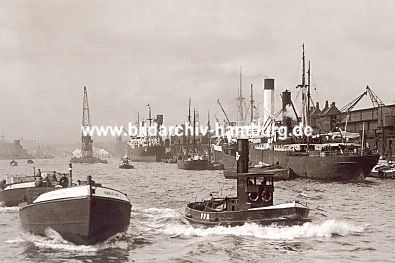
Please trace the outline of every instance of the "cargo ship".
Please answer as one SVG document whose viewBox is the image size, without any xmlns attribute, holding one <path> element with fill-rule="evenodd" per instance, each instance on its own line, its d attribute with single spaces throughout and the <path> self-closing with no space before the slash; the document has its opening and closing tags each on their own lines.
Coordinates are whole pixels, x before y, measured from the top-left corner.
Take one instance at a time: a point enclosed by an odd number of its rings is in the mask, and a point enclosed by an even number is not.
<svg viewBox="0 0 395 263">
<path fill-rule="evenodd" d="M 302 61 L 303 65 L 302 84 L 297 86 L 302 91 L 302 117 L 298 116 L 291 98 L 291 92 L 287 90 L 282 93 L 282 107 L 283 119 L 280 124 L 287 127 L 289 132 L 293 125 L 309 126 L 323 119 L 327 125 L 326 129 L 333 132 L 321 133 L 315 133 L 312 137 L 302 136 L 298 138 L 293 136 L 284 141 L 261 137 L 261 143 L 250 145 L 250 164 L 259 164 L 278 165 L 290 171 L 293 176 L 312 179 L 336 181 L 360 181 L 364 179 L 378 162 L 379 156 L 365 148 L 364 135 L 361 136 L 361 143 L 350 143 L 351 139 L 357 139 L 360 134 L 350 134 L 335 128 L 336 117 L 340 112 L 333 102 L 330 107 L 327 102 L 325 107 L 321 112 L 318 105 L 314 108 L 310 106 L 310 64 L 307 72 L 308 76 L 307 83 L 305 77 L 305 59 L 303 46 L 303 54 Z M 214 148 L 216 158 L 221 160 L 226 169 L 235 169 L 236 165 L 235 154 L 235 145 L 230 142 L 228 144 L 218 145 Z M 274 98 L 274 79 L 264 79 L 264 106 L 268 116 L 264 119 L 263 123 L 275 123 L 273 108 Z M 291 114 L 296 115 L 291 118 Z"/>
<path fill-rule="evenodd" d="M 148 134 L 148 130 L 150 130 L 150 127 L 155 127 L 156 132 L 157 130 L 158 132 L 163 123 L 163 115 L 157 115 L 155 119 L 152 118 L 151 109 L 151 105 L 149 104 L 146 106 L 149 108 L 148 119 L 140 122 L 139 118 L 138 116 L 137 125 L 139 133 L 137 136 L 131 136 L 128 142 L 127 147 L 127 155 L 130 160 L 136 162 L 161 162 L 162 159 L 168 159 L 172 158 L 168 149 L 170 145 L 165 145 L 165 143 L 159 135 L 159 134 L 152 135 Z"/>
</svg>

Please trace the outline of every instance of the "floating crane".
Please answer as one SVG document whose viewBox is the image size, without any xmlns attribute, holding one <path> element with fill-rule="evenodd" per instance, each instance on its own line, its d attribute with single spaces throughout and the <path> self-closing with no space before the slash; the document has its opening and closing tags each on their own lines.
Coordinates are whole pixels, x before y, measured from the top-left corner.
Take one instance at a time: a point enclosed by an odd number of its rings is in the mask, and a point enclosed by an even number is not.
<svg viewBox="0 0 395 263">
<path fill-rule="evenodd" d="M 89 110 L 88 96 L 86 87 L 84 85 L 83 105 L 82 122 L 82 126 L 85 132 L 86 131 L 90 131 L 91 125 Z M 92 145 L 93 141 L 90 135 L 82 133 L 81 137 L 82 143 L 82 158 L 92 158 L 93 156 L 93 149 Z"/>
<path fill-rule="evenodd" d="M 219 99 L 217 99 L 217 103 L 221 109 L 224 114 L 224 115 L 226 119 L 226 125 L 230 125 L 230 121 L 226 113 L 226 112 L 222 106 Z"/>
</svg>

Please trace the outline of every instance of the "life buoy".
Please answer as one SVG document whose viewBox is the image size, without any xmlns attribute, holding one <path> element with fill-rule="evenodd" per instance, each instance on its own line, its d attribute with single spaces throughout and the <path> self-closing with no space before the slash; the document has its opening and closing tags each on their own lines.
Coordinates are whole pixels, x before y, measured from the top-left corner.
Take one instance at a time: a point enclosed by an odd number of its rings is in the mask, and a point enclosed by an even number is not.
<svg viewBox="0 0 395 263">
<path fill-rule="evenodd" d="M 250 201 L 254 202 L 258 201 L 259 197 L 259 194 L 255 192 L 252 192 L 248 194 L 248 197 Z"/>
<path fill-rule="evenodd" d="M 272 199 L 272 193 L 270 191 L 266 190 L 264 190 L 261 195 L 262 200 L 268 202 L 266 201 L 271 201 Z"/>
<path fill-rule="evenodd" d="M 64 176 L 60 178 L 59 184 L 63 187 L 67 187 L 69 182 L 68 178 Z"/>
</svg>

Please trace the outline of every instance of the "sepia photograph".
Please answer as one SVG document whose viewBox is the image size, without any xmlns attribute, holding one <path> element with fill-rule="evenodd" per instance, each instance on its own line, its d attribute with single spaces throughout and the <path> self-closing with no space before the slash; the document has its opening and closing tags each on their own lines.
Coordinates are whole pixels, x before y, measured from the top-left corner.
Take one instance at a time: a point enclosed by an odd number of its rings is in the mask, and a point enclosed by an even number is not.
<svg viewBox="0 0 395 263">
<path fill-rule="evenodd" d="M 307 262 L 395 262 L 395 199 L 395 1 L 351 0 L 342 1 L 326 0 L 169 0 L 165 1 L 107 0 L 0 0 L 0 252 L 0 262 L 42 263 L 51 262 L 96 263 L 119 262 L 252 262 L 257 260 L 282 263 Z"/>
</svg>

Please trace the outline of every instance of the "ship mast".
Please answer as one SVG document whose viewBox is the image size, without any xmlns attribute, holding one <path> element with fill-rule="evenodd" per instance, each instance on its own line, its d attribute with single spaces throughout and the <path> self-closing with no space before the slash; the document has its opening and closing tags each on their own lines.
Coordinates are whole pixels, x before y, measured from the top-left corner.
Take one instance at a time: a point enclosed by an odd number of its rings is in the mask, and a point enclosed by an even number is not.
<svg viewBox="0 0 395 263">
<path fill-rule="evenodd" d="M 307 126 L 310 126 L 311 124 L 310 108 L 310 104 L 311 96 L 310 89 L 311 83 L 310 85 L 311 74 L 310 69 L 311 71 L 310 64 L 310 59 L 308 65 L 308 70 L 307 74 L 308 74 L 307 95 Z"/>
<path fill-rule="evenodd" d="M 251 123 L 253 122 L 254 106 L 253 90 L 253 84 L 251 84 L 251 93 L 250 91 L 251 95 L 250 99 L 251 115 Z"/>
<path fill-rule="evenodd" d="M 189 98 L 188 111 L 188 126 L 190 125 L 191 121 L 191 98 Z M 189 154 L 190 148 L 189 150 L 190 140 L 190 134 L 188 131 L 187 136 L 187 148 L 186 153 Z"/>
<path fill-rule="evenodd" d="M 239 82 L 239 92 L 238 96 L 239 106 L 239 121 L 243 121 L 244 120 L 243 111 L 243 101 L 244 99 L 242 93 L 242 67 L 240 67 Z"/>
<path fill-rule="evenodd" d="M 303 42 L 302 49 L 302 82 L 301 86 L 302 90 L 302 126 L 304 127 L 306 123 L 306 103 L 305 86 L 306 86 L 305 79 L 305 55 L 304 44 Z"/>
<path fill-rule="evenodd" d="M 207 125 L 208 129 L 207 128 L 208 132 L 207 131 L 208 138 L 208 156 L 210 163 L 211 161 L 211 134 L 210 130 L 211 132 L 210 121 L 210 113 L 208 110 L 208 116 L 207 114 L 208 121 Z"/>
<path fill-rule="evenodd" d="M 196 143 L 195 138 L 196 138 L 195 134 L 196 122 L 196 113 L 194 108 L 193 115 L 193 155 L 197 154 L 196 153 Z"/>
</svg>

